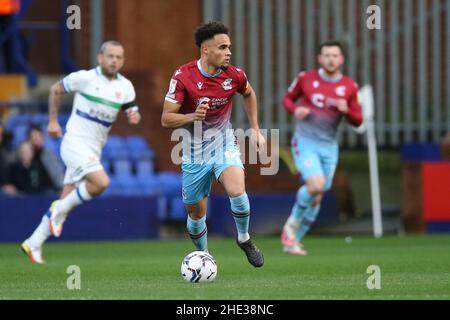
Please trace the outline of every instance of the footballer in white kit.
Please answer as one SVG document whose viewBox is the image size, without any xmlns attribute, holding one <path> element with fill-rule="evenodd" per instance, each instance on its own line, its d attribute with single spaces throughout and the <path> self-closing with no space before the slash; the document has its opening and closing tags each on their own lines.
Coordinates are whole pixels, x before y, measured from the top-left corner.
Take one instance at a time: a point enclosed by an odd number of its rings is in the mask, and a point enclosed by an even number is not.
<svg viewBox="0 0 450 320">
<path fill-rule="evenodd" d="M 72 112 L 66 127 L 66 131 L 61 146 L 61 156 L 67 168 L 64 184 L 78 182 L 87 174 L 103 168 L 100 162 L 102 148 L 106 142 L 108 134 L 120 110 L 135 107 L 135 93 L 133 85 L 128 79 L 117 73 L 115 79 L 111 81 L 102 75 L 101 66 L 94 69 L 75 72 L 64 78 L 61 82 L 66 92 L 76 92 Z"/>
<path fill-rule="evenodd" d="M 42 246 L 51 234 L 58 238 L 61 234 L 63 224 L 71 211 L 77 206 L 101 194 L 108 187 L 109 179 L 101 164 L 101 153 L 109 132 L 118 115 L 119 111 L 124 110 L 130 124 L 135 125 L 140 122 L 141 117 L 135 102 L 135 91 L 131 82 L 119 73 L 124 63 L 124 50 L 122 45 L 115 41 L 109 41 L 102 44 L 97 58 L 100 66 L 90 70 L 83 70 L 72 73 L 53 85 L 50 90 L 48 134 L 53 137 L 61 137 L 62 130 L 58 122 L 58 115 L 60 94 L 75 92 L 73 107 L 61 145 L 61 157 L 67 168 L 64 179 L 64 188 L 59 200 L 53 202 L 39 225 L 30 237 L 22 243 L 21 248 L 28 256 L 32 263 L 44 263 L 42 256 Z"/>
</svg>

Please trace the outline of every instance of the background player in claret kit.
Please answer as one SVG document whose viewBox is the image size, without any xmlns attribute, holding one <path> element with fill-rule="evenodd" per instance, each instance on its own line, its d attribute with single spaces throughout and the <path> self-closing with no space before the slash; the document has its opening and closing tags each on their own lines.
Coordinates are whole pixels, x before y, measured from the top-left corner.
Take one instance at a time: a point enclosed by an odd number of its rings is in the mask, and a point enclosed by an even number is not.
<svg viewBox="0 0 450 320">
<path fill-rule="evenodd" d="M 76 92 L 72 112 L 66 127 L 66 132 L 61 143 L 61 156 L 67 168 L 64 179 L 64 187 L 59 200 L 53 202 L 50 208 L 33 234 L 22 243 L 22 249 L 28 256 L 33 263 L 43 263 L 42 252 L 42 245 L 52 233 L 56 238 L 61 235 L 63 224 L 71 210 L 77 206 L 101 194 L 108 187 L 109 179 L 101 164 L 101 153 L 111 127 L 121 109 L 125 111 L 130 124 L 135 125 L 140 122 L 141 117 L 135 102 L 135 91 L 131 82 L 118 72 L 124 64 L 124 47 L 116 41 L 108 41 L 103 44 L 97 57 L 99 66 L 88 71 L 84 70 L 72 73 L 53 85 L 50 90 L 49 105 L 49 115 L 48 134 L 53 137 L 58 137 L 62 136 L 62 130 L 58 122 L 58 113 L 61 93 Z"/>
<path fill-rule="evenodd" d="M 301 72 L 292 83 L 284 97 L 282 102 L 285 109 L 297 118 L 297 124 L 292 140 L 292 153 L 298 170 L 305 183 L 297 192 L 296 199 L 290 215 L 282 230 L 281 239 L 284 251 L 292 254 L 307 255 L 300 242 L 316 219 L 320 206 L 323 193 L 331 187 L 335 170 L 338 160 L 338 146 L 336 136 L 336 131 L 343 115 L 352 126 L 359 126 L 362 122 L 361 108 L 357 98 L 358 86 L 354 81 L 341 73 L 340 68 L 344 61 L 344 53 L 341 43 L 332 41 L 323 43 L 319 50 L 318 61 L 321 66 L 319 70 Z"/>
<path fill-rule="evenodd" d="M 251 140 L 259 148 L 263 147 L 265 140 L 259 130 L 257 115 L 257 102 L 255 93 L 248 82 L 244 72 L 230 64 L 231 53 L 230 49 L 231 45 L 227 27 L 220 22 L 210 22 L 199 27 L 195 34 L 195 42 L 200 49 L 201 59 L 183 65 L 174 73 L 165 100 L 162 118 L 162 126 L 170 128 L 183 127 L 190 131 L 193 143 L 183 146 L 183 160 L 182 164 L 183 178 L 183 200 L 187 209 L 187 230 L 197 250 L 207 251 L 207 235 L 206 216 L 207 202 L 214 176 L 224 188 L 230 199 L 232 213 L 238 233 L 237 244 L 245 253 L 249 262 L 256 267 L 261 267 L 264 262 L 262 253 L 252 242 L 248 233 L 249 227 L 250 204 L 245 188 L 244 171 L 239 149 L 235 142 L 230 119 L 232 104 L 232 98 L 236 92 L 242 94 L 250 125 L 253 130 Z M 194 130 L 195 124 L 201 124 L 202 136 L 199 143 L 195 143 Z M 204 137 L 202 133 L 211 128 L 217 129 L 214 139 Z M 209 159 L 204 157 L 213 154 Z"/>
</svg>

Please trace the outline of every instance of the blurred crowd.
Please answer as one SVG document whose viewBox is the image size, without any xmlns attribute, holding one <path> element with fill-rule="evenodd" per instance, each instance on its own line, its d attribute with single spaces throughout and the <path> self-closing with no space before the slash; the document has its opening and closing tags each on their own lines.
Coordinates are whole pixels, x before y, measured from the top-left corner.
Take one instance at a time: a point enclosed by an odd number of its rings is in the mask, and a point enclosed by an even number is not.
<svg viewBox="0 0 450 320">
<path fill-rule="evenodd" d="M 48 194 L 56 194 L 61 190 L 63 185 L 64 169 L 61 163 L 53 152 L 45 148 L 44 134 L 39 126 L 30 126 L 27 133 L 27 138 L 14 149 L 11 146 L 11 135 L 5 131 L 0 122 L 0 196 L 13 196 L 25 194 L 37 195 Z"/>
</svg>

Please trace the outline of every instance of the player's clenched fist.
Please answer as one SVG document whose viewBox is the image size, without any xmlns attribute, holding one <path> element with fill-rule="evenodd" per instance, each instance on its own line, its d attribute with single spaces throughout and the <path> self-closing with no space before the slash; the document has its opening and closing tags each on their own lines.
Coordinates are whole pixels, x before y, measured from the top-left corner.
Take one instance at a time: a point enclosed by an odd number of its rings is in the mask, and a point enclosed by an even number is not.
<svg viewBox="0 0 450 320">
<path fill-rule="evenodd" d="M 266 141 L 264 137 L 259 130 L 252 130 L 252 133 L 250 139 L 251 144 L 255 146 L 258 152 L 260 152 L 264 151 Z"/>
<path fill-rule="evenodd" d="M 345 114 L 349 113 L 348 112 L 348 105 L 347 100 L 343 99 L 337 99 L 336 104 L 337 109 L 342 113 Z"/>
<path fill-rule="evenodd" d="M 301 107 L 297 107 L 294 112 L 295 117 L 299 120 L 303 120 L 304 119 L 310 114 L 310 109 L 308 107 L 304 107 L 300 106 Z"/>
<path fill-rule="evenodd" d="M 50 121 L 47 128 L 48 135 L 51 137 L 53 137 L 57 138 L 62 136 L 62 130 L 58 122 L 59 121 Z"/>
<path fill-rule="evenodd" d="M 196 109 L 194 113 L 193 112 L 194 121 L 203 121 L 206 117 L 207 110 L 210 108 L 208 104 L 200 104 Z"/>
<path fill-rule="evenodd" d="M 131 110 L 127 111 L 127 118 L 129 123 L 133 125 L 136 125 L 140 123 L 141 117 L 140 113 L 136 110 Z"/>
</svg>

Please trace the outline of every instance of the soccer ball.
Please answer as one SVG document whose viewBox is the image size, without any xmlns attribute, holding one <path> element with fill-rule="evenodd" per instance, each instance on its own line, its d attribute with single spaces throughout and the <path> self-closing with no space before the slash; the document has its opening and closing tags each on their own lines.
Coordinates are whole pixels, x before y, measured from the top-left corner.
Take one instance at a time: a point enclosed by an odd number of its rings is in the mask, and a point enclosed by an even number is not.
<svg viewBox="0 0 450 320">
<path fill-rule="evenodd" d="M 213 282 L 217 275 L 217 265 L 214 259 L 211 255 L 206 252 L 202 251 L 194 251 L 185 256 L 182 262 L 181 267 L 181 274 L 184 279 L 188 282 Z"/>
</svg>

